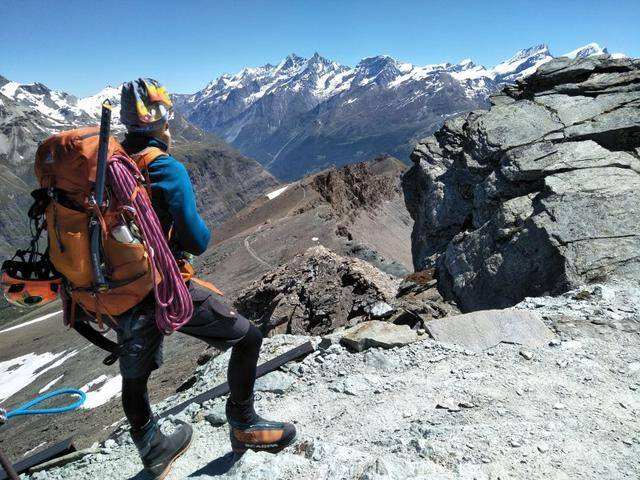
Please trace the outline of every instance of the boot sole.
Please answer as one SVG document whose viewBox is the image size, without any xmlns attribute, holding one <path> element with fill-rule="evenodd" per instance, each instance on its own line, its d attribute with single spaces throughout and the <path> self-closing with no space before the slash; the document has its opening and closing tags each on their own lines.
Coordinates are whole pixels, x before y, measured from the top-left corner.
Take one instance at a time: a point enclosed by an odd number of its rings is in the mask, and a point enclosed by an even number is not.
<svg viewBox="0 0 640 480">
<path fill-rule="evenodd" d="M 275 448 L 270 449 L 264 448 L 237 447 L 232 445 L 232 452 L 238 455 L 242 455 L 248 451 L 246 450 L 251 450 L 257 452 L 266 452 L 276 454 L 280 452 L 284 449 L 293 444 L 297 438 L 296 434 L 287 444 L 281 445 Z"/>
<path fill-rule="evenodd" d="M 163 472 L 155 479 L 160 480 L 164 480 L 171 470 L 176 460 L 178 460 L 188 449 L 191 445 L 193 440 L 193 435 L 189 441 L 182 450 L 180 450 L 167 466 Z"/>
</svg>

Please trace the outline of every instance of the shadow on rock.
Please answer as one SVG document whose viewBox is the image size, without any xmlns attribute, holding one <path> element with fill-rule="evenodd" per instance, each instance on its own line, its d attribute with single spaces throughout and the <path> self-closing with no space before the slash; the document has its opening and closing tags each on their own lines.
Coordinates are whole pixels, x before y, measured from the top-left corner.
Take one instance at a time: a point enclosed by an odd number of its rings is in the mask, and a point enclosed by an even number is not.
<svg viewBox="0 0 640 480">
<path fill-rule="evenodd" d="M 232 451 L 220 457 L 200 469 L 192 473 L 189 478 L 192 478 L 202 476 L 212 476 L 221 475 L 227 473 L 242 456 L 234 454 Z"/>
</svg>

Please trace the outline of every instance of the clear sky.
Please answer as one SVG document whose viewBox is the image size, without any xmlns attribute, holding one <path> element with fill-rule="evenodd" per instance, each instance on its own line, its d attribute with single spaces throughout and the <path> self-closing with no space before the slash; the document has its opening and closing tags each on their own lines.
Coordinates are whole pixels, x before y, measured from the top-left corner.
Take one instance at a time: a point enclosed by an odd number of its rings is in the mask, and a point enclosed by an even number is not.
<svg viewBox="0 0 640 480">
<path fill-rule="evenodd" d="M 172 92 L 189 93 L 202 88 L 207 82 L 226 72 L 234 73 L 244 67 L 275 63 L 291 52 L 308 57 L 316 51 L 326 57 L 347 65 L 354 65 L 363 57 L 387 53 L 400 60 L 422 65 L 447 61 L 456 62 L 468 57 L 488 67 L 511 56 L 516 50 L 541 43 L 548 44 L 552 53 L 558 55 L 594 41 L 614 52 L 640 57 L 640 0 L 497 0 L 493 1 L 345 0 L 150 0 L 0 0 L 0 75 L 24 83 L 38 81 L 51 87 L 81 96 L 92 94 L 106 86 L 141 76 L 157 77 Z"/>
</svg>

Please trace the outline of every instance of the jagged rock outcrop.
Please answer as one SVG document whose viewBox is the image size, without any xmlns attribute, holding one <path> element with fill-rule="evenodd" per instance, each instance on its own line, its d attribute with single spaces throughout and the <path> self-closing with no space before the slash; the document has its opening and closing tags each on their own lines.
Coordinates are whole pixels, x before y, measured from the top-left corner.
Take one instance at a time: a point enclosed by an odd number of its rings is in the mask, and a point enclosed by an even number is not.
<svg viewBox="0 0 640 480">
<path fill-rule="evenodd" d="M 447 122 L 434 136 L 426 138 L 417 145 L 411 157 L 415 164 L 403 177 L 405 202 L 415 222 L 411 240 L 415 270 L 437 267 L 440 288 L 446 298 L 455 299 L 463 311 L 514 305 L 525 297 L 559 292 L 581 283 L 601 280 L 614 274 L 640 279 L 640 60 L 603 55 L 575 60 L 559 58 L 542 65 L 534 74 L 492 98 L 492 109 L 487 112 L 472 112 Z"/>
<path fill-rule="evenodd" d="M 297 256 L 291 261 L 273 270 L 245 289 L 236 300 L 235 305 L 240 312 L 252 320 L 262 321 L 265 330 L 272 330 L 276 333 L 309 334 L 319 335 L 329 333 L 337 328 L 346 324 L 350 318 L 370 316 L 373 307 L 380 302 L 388 303 L 393 301 L 400 281 L 359 259 L 342 257 L 321 246 L 316 246 Z"/>
<path fill-rule="evenodd" d="M 328 334 L 345 325 L 350 326 L 372 319 L 379 319 L 417 329 L 430 319 L 457 313 L 457 309 L 444 301 L 432 284 L 422 284 L 407 280 L 401 283 L 400 279 L 384 272 L 369 263 L 358 258 L 341 256 L 323 246 L 315 246 L 296 256 L 289 262 L 274 269 L 242 291 L 235 302 L 237 310 L 261 326 L 264 332 L 321 335 Z"/>
<path fill-rule="evenodd" d="M 397 183 L 397 178 L 377 174 L 372 167 L 384 162 L 393 162 L 397 160 L 387 155 L 382 155 L 375 158 L 372 164 L 363 162 L 346 166 L 341 169 L 330 169 L 313 177 L 312 187 L 317 190 L 323 199 L 329 202 L 338 215 L 353 219 L 363 210 L 373 211 L 382 201 L 389 200 L 399 194 L 399 187 Z"/>
</svg>

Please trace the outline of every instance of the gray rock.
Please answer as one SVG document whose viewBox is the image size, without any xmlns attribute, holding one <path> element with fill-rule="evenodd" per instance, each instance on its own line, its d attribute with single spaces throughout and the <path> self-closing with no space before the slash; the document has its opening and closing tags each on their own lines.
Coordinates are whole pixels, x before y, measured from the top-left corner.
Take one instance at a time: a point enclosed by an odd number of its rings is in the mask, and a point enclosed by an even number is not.
<svg viewBox="0 0 640 480">
<path fill-rule="evenodd" d="M 282 394 L 292 386 L 294 382 L 294 377 L 283 372 L 279 371 L 275 371 L 257 379 L 255 385 L 255 391 L 269 392 Z M 321 359 L 321 357 L 316 357 L 317 359 Z"/>
<path fill-rule="evenodd" d="M 389 471 L 385 463 L 382 459 L 377 459 L 366 466 L 362 474 L 358 478 L 358 480 L 381 480 L 389 478 Z"/>
<path fill-rule="evenodd" d="M 533 353 L 527 350 L 522 350 L 518 353 L 526 360 L 530 360 L 533 359 Z"/>
<path fill-rule="evenodd" d="M 400 365 L 395 358 L 391 357 L 380 351 L 374 350 L 370 350 L 365 353 L 364 358 L 366 364 L 371 366 L 376 369 L 389 371 L 396 368 Z"/>
<path fill-rule="evenodd" d="M 548 449 L 550 448 L 548 444 L 544 443 L 539 443 L 537 446 L 538 451 L 541 453 L 545 453 L 550 450 Z"/>
<path fill-rule="evenodd" d="M 448 121 L 436 135 L 421 141 L 411 157 L 415 164 L 402 178 L 407 207 L 415 222 L 412 237 L 412 249 L 415 270 L 438 268 L 438 288 L 446 299 L 455 300 L 462 311 L 508 307 L 527 297 L 562 292 L 579 285 L 612 277 L 640 278 L 640 163 L 636 150 L 640 145 L 640 60 L 602 56 L 573 60 L 557 59 L 545 64 L 533 75 L 506 89 L 503 98 L 494 97 L 492 109 L 487 113 L 475 112 Z"/>
<path fill-rule="evenodd" d="M 358 396 L 375 388 L 373 386 L 375 382 L 372 382 L 370 378 L 360 375 L 356 375 L 344 379 L 344 380 L 337 382 L 329 387 L 329 390 L 354 396 Z"/>
<path fill-rule="evenodd" d="M 227 423 L 227 419 L 225 411 L 225 407 L 223 403 L 218 403 L 204 411 L 204 419 L 211 425 L 215 427 L 221 426 Z"/>
<path fill-rule="evenodd" d="M 113 439 L 109 438 L 111 439 L 107 439 L 104 443 L 104 448 L 107 449 L 112 449 L 118 446 L 117 442 Z"/>
<path fill-rule="evenodd" d="M 431 321 L 426 324 L 428 332 L 435 340 L 445 343 L 458 345 L 475 352 L 479 352 L 491 348 L 500 343 L 511 343 L 534 347 L 546 345 L 553 336 L 552 332 L 548 329 L 536 314 L 528 311 L 515 309 L 508 309 L 504 310 L 492 310 L 480 311 Z"/>
<path fill-rule="evenodd" d="M 341 339 L 342 344 L 357 351 L 363 351 L 372 347 L 390 348 L 402 346 L 409 344 L 418 340 L 418 334 L 406 325 L 396 325 L 391 323 L 375 320 L 371 320 L 360 324 L 347 331 Z"/>
<path fill-rule="evenodd" d="M 384 319 L 390 317 L 393 313 L 395 309 L 392 306 L 385 302 L 377 302 L 371 307 L 370 314 L 371 318 L 376 319 Z"/>
</svg>

